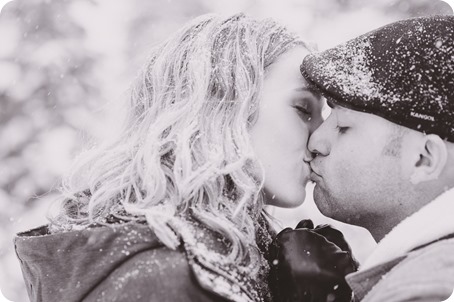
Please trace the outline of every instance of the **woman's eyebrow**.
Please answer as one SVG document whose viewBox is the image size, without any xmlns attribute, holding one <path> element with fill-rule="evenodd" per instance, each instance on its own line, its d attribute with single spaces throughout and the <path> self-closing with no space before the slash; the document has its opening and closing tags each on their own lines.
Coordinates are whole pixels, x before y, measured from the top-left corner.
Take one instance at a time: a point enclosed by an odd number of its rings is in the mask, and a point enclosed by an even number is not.
<svg viewBox="0 0 454 302">
<path fill-rule="evenodd" d="M 295 91 L 302 92 L 309 92 L 315 95 L 319 95 L 319 93 L 315 88 L 308 86 L 300 86 L 296 88 L 295 87 Z"/>
</svg>

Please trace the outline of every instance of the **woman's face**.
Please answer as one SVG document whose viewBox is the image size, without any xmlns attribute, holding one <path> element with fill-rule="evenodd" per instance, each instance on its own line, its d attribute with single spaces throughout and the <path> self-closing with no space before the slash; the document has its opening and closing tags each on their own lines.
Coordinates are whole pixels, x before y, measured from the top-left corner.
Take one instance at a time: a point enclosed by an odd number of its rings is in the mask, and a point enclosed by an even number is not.
<svg viewBox="0 0 454 302">
<path fill-rule="evenodd" d="M 263 166 L 265 174 L 265 180 L 264 191 L 266 204 L 282 207 L 295 207 L 301 204 L 305 198 L 305 187 L 309 179 L 310 173 L 309 165 L 303 160 L 309 157 L 307 146 L 309 136 L 322 122 L 321 110 L 323 106 L 323 102 L 320 96 L 310 88 L 300 73 L 299 68 L 304 56 L 309 53 L 304 47 L 297 47 L 281 55 L 276 62 L 269 66 L 264 82 L 260 102 L 258 119 L 251 129 L 251 139 L 256 155 Z"/>
</svg>

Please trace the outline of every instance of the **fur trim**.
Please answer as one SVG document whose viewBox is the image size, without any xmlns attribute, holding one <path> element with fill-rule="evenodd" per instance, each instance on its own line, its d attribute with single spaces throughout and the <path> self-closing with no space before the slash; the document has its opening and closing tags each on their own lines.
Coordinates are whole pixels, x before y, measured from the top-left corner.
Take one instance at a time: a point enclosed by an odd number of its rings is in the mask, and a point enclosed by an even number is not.
<svg viewBox="0 0 454 302">
<path fill-rule="evenodd" d="M 417 212 L 407 218 L 400 223 L 378 243 L 378 245 L 360 268 L 362 270 L 370 268 L 374 266 L 391 260 L 404 255 L 410 251 L 420 246 L 431 242 L 447 235 L 454 233 L 454 221 L 453 217 L 454 211 L 454 189 L 450 189 L 422 208 Z"/>
</svg>

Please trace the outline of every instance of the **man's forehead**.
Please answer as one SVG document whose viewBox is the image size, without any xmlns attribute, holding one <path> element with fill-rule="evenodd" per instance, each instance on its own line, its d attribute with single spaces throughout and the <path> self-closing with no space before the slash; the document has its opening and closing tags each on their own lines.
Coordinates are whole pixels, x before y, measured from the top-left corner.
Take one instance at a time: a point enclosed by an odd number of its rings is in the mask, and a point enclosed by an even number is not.
<svg viewBox="0 0 454 302">
<path fill-rule="evenodd" d="M 341 102 L 335 101 L 337 100 L 329 96 L 325 96 L 327 105 L 332 109 L 346 109 L 351 110 L 344 106 L 343 107 Z M 341 105 L 339 105 L 340 103 Z"/>
<path fill-rule="evenodd" d="M 326 102 L 329 107 L 333 110 L 340 111 L 350 112 L 354 112 L 355 111 L 348 108 L 337 104 L 337 102 L 331 98 L 326 98 Z"/>
<path fill-rule="evenodd" d="M 377 115 L 366 112 L 350 109 L 350 108 L 339 105 L 332 101 L 327 100 L 327 104 L 331 109 L 331 111 L 337 113 L 335 114 L 344 118 L 350 118 L 354 121 L 359 121 L 364 122 L 364 121 L 369 119 L 378 120 L 384 120 L 388 122 L 390 122 Z"/>
</svg>

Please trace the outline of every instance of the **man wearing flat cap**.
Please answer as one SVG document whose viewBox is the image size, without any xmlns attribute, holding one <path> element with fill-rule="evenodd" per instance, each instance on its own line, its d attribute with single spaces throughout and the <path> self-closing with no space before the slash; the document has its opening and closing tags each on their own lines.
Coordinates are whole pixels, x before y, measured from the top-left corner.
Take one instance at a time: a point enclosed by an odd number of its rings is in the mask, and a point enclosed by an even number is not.
<svg viewBox="0 0 454 302">
<path fill-rule="evenodd" d="M 306 57 L 301 67 L 303 77 L 324 95 L 332 109 L 331 116 L 311 135 L 308 148 L 314 155 L 310 162 L 313 171 L 311 179 L 315 182 L 314 199 L 322 213 L 340 221 L 361 226 L 369 230 L 379 244 L 357 272 L 345 276 L 353 292 L 355 301 L 442 301 L 450 296 L 454 288 L 454 16 L 433 16 L 405 20 L 388 25 L 328 50 Z M 296 229 L 291 236 L 299 237 Z"/>
</svg>

